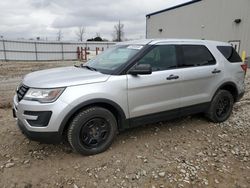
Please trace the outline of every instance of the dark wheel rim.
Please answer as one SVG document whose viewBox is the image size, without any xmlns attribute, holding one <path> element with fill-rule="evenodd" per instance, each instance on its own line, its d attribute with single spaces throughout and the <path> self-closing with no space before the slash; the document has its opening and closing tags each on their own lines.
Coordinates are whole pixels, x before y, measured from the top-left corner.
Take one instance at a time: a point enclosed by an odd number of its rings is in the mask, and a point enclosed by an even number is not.
<svg viewBox="0 0 250 188">
<path fill-rule="evenodd" d="M 218 102 L 216 110 L 216 114 L 218 118 L 219 117 L 221 118 L 228 114 L 228 113 L 230 109 L 231 104 L 230 106 L 230 104 L 231 102 L 229 98 L 227 97 L 221 97 Z"/>
<path fill-rule="evenodd" d="M 97 117 L 99 118 L 94 118 L 86 122 L 83 126 L 81 130 L 80 139 L 83 145 L 89 148 L 95 148 L 100 146 L 105 143 L 109 135 L 110 131 L 110 126 L 109 122 L 104 119 L 105 118 L 101 118 Z"/>
</svg>

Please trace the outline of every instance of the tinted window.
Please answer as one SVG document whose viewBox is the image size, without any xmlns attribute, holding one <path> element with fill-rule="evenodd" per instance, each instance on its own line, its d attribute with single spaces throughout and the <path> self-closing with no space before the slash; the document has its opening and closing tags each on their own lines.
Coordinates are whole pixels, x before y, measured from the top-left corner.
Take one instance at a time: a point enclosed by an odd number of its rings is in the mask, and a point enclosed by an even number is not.
<svg viewBox="0 0 250 188">
<path fill-rule="evenodd" d="M 201 45 L 182 45 L 183 54 L 184 58 L 182 63 L 182 67 L 202 66 L 207 65 L 212 65 L 216 63 L 216 62 L 214 58 L 210 52 L 205 46 Z"/>
<path fill-rule="evenodd" d="M 155 47 L 142 58 L 138 63 L 139 64 L 149 64 L 152 66 L 152 70 L 155 71 L 165 70 L 174 68 L 178 67 L 177 66 L 176 47 L 173 45 L 160 45 Z"/>
<path fill-rule="evenodd" d="M 233 63 L 234 62 L 242 62 L 241 58 L 240 57 L 234 48 L 230 46 L 219 46 L 217 47 L 218 49 L 228 61 Z"/>
</svg>

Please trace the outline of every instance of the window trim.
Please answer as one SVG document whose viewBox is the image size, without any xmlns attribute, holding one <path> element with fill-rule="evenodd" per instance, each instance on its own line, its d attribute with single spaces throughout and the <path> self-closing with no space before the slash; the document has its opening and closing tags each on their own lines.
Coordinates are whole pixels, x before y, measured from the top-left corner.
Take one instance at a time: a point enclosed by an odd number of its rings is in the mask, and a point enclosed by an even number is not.
<svg viewBox="0 0 250 188">
<path fill-rule="evenodd" d="M 217 64 L 218 62 L 217 60 L 211 52 L 209 48 L 204 44 L 190 44 L 167 43 L 159 43 L 152 45 L 146 44 L 142 50 L 135 56 L 125 65 L 118 70 L 114 73 L 111 75 L 127 75 L 129 70 L 144 56 L 149 52 L 156 46 L 167 45 L 172 45 L 176 46 L 177 62 L 177 67 L 173 69 L 161 70 L 162 71 L 174 70 L 188 68 L 194 68 L 208 66 L 212 66 Z M 181 67 L 184 57 L 182 51 L 182 45 L 190 45 L 201 46 L 205 46 L 214 59 L 215 60 L 215 64 L 210 65 L 206 65 L 189 67 Z M 158 70 L 157 72 L 159 72 Z"/>
</svg>

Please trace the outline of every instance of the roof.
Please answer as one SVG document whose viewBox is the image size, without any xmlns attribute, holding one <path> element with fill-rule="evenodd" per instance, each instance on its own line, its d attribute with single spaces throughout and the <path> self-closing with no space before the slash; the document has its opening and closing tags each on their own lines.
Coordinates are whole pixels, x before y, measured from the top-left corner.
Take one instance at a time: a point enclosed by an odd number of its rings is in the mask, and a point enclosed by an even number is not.
<svg viewBox="0 0 250 188">
<path fill-rule="evenodd" d="M 168 38 L 164 39 L 151 39 L 137 40 L 122 42 L 117 43 L 117 45 L 153 45 L 169 43 L 182 43 L 199 44 L 204 44 L 221 45 L 230 45 L 229 43 L 217 41 L 208 40 L 194 39 L 177 39 Z"/>
<path fill-rule="evenodd" d="M 150 17 L 150 16 L 158 14 L 164 12 L 179 8 L 185 6 L 198 2 L 203 1 L 201 0 L 191 0 L 193 1 L 184 2 L 186 3 L 179 4 L 175 6 L 170 7 L 162 10 L 151 13 L 146 15 L 146 17 Z"/>
<path fill-rule="evenodd" d="M 171 43 L 169 44 L 174 43 L 180 44 L 184 43 L 184 44 L 186 43 L 195 44 L 193 45 L 198 44 L 204 44 L 221 45 L 230 45 L 229 43 L 218 41 L 209 40 L 195 39 L 178 39 L 172 38 L 169 38 L 165 39 L 150 39 L 153 40 L 149 43 L 147 44 L 152 45 L 160 44 Z"/>
<path fill-rule="evenodd" d="M 154 40 L 152 39 L 143 39 L 139 40 L 135 40 L 129 41 L 115 43 L 118 45 L 144 45 L 148 44 Z"/>
</svg>

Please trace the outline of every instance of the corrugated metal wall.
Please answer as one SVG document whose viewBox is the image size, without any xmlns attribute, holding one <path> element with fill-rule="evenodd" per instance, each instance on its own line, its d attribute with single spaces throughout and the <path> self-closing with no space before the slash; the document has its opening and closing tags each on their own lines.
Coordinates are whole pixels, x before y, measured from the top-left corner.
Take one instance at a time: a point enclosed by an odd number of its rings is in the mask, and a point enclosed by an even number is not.
<svg viewBox="0 0 250 188">
<path fill-rule="evenodd" d="M 77 47 L 87 48 L 88 50 L 93 52 L 91 54 L 95 51 L 97 47 L 105 50 L 116 43 L 110 42 L 86 42 L 82 43 L 78 42 L 60 42 L 38 41 L 30 41 L 0 40 L 0 60 L 8 61 L 11 60 L 16 60 L 35 61 L 39 61 L 62 60 L 77 60 Z"/>
<path fill-rule="evenodd" d="M 203 0 L 198 2 L 150 16 L 147 17 L 147 38 L 192 38 L 203 39 L 216 40 L 228 42 L 233 43 L 238 45 L 237 49 L 239 49 L 240 55 L 244 49 L 249 57 L 250 53 L 250 0 Z M 241 19 L 240 23 L 235 22 L 236 19 Z"/>
</svg>

